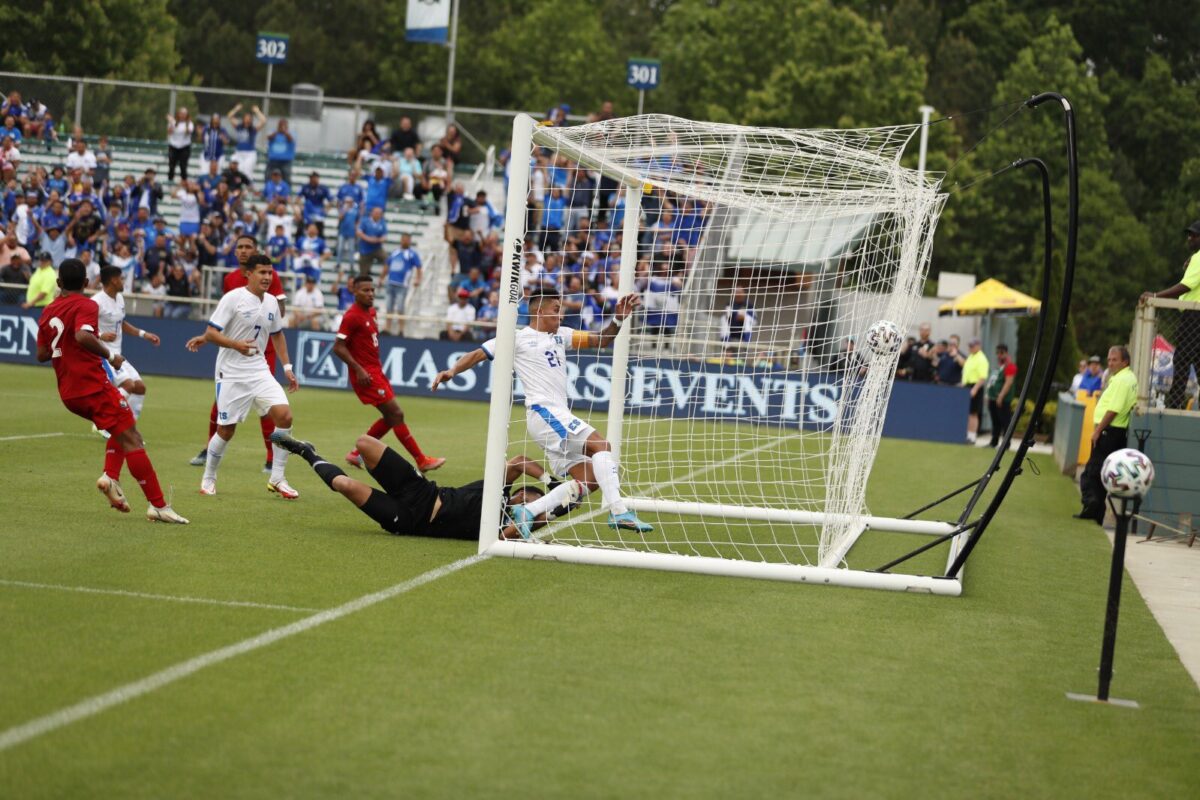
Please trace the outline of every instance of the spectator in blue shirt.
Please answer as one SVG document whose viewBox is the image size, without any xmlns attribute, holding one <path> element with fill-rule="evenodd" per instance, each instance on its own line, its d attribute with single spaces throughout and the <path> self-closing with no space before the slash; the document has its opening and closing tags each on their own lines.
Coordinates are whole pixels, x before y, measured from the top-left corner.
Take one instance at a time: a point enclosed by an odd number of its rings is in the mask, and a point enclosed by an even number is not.
<svg viewBox="0 0 1200 800">
<path fill-rule="evenodd" d="M 1079 385 L 1079 389 L 1091 393 L 1102 391 L 1103 385 L 1103 366 L 1099 355 L 1094 355 L 1089 358 L 1087 371 L 1084 375 Z"/>
<path fill-rule="evenodd" d="M 267 255 L 271 258 L 280 272 L 290 271 L 290 257 L 292 249 L 291 243 L 282 225 L 276 225 L 273 234 L 268 240 L 266 246 Z"/>
<path fill-rule="evenodd" d="M 340 272 L 344 263 L 349 263 L 353 260 L 357 242 L 357 232 L 359 220 L 360 205 L 350 198 L 340 201 L 340 207 L 335 256 L 335 261 Z"/>
<path fill-rule="evenodd" d="M 562 314 L 562 325 L 576 330 L 584 329 L 582 314 L 585 301 L 585 295 L 581 278 L 577 275 L 571 275 L 567 280 L 561 304 Z"/>
<path fill-rule="evenodd" d="M 144 173 L 141 181 L 135 184 L 131 191 L 130 204 L 132 208 L 146 207 L 152 217 L 159 212 L 157 204 L 163 197 L 163 191 L 161 187 L 156 181 L 156 171 L 152 168 L 147 168 Z"/>
<path fill-rule="evenodd" d="M 4 117 L 3 127 L 0 130 L 0 141 L 6 138 L 12 138 L 15 145 L 20 145 L 23 139 L 23 134 L 21 128 L 17 124 L 13 116 L 9 115 Z"/>
<path fill-rule="evenodd" d="M 550 196 L 546 199 L 543 215 L 543 237 L 539 247 L 544 251 L 557 250 L 560 245 L 567 207 L 567 201 L 560 187 L 555 186 L 551 191 Z"/>
<path fill-rule="evenodd" d="M 155 234 L 153 221 L 148 210 L 144 207 L 138 207 L 131 222 L 131 231 L 135 238 L 140 230 L 146 244 L 153 242 Z"/>
<path fill-rule="evenodd" d="M 344 311 L 349 308 L 351 304 L 355 302 L 354 281 L 356 276 L 352 274 L 343 282 L 342 275 L 339 271 L 337 282 L 338 286 L 337 295 L 337 302 L 339 311 Z M 335 323 L 334 328 L 338 327 Z"/>
<path fill-rule="evenodd" d="M 495 325 L 498 315 L 499 293 L 492 290 L 476 312 L 476 322 L 493 323 L 489 325 L 476 327 L 476 340 L 485 342 L 495 336 Z"/>
<path fill-rule="evenodd" d="M 299 189 L 298 194 L 303 200 L 303 222 L 307 225 L 316 225 L 320 236 L 324 237 L 324 226 L 326 214 L 326 206 L 333 198 L 328 188 L 320 184 L 320 175 L 314 171 L 310 175 L 308 183 Z"/>
<path fill-rule="evenodd" d="M 290 184 L 291 180 L 291 169 L 295 156 L 296 146 L 295 141 L 290 133 L 287 119 L 278 119 L 277 130 L 267 137 L 267 172 L 272 173 L 276 170 L 280 171 L 285 181 Z"/>
<path fill-rule="evenodd" d="M 201 144 L 201 173 L 215 175 L 219 172 L 228 137 L 221 124 L 221 118 L 219 114 L 211 114 L 209 123 L 203 127 L 200 134 Z M 215 164 L 215 170 L 210 166 Z"/>
<path fill-rule="evenodd" d="M 264 185 L 262 192 L 263 199 L 270 203 L 277 199 L 286 199 L 290 197 L 291 193 L 291 189 L 289 183 L 285 181 L 282 171 L 277 168 L 270 169 L 270 178 Z"/>
<path fill-rule="evenodd" d="M 305 234 L 297 239 L 295 247 L 296 252 L 295 265 L 296 271 L 310 277 L 319 284 L 322 270 L 322 259 L 328 254 L 329 250 L 325 240 L 321 235 L 316 223 L 310 223 L 306 226 Z"/>
<path fill-rule="evenodd" d="M 405 313 L 405 302 L 410 285 L 414 287 L 420 286 L 422 275 L 422 262 L 416 250 L 412 248 L 410 233 L 402 233 L 400 242 L 400 246 L 389 255 L 387 262 L 387 313 L 401 315 Z M 402 319 L 393 319 L 393 335 L 401 336 L 404 332 L 404 323 Z"/>
<path fill-rule="evenodd" d="M 372 176 L 368 177 L 366 182 L 365 205 L 368 212 L 376 208 L 381 210 L 385 209 L 388 194 L 393 180 L 386 176 L 382 166 L 376 166 Z"/>
<path fill-rule="evenodd" d="M 48 192 L 57 192 L 60 197 L 67 195 L 69 188 L 69 183 L 65 177 L 64 168 L 60 165 L 54 165 L 52 172 L 51 177 L 46 180 L 45 187 Z"/>
<path fill-rule="evenodd" d="M 387 224 L 383 217 L 383 208 L 378 206 L 370 209 L 369 216 L 360 222 L 357 233 L 359 256 L 359 275 L 371 275 L 371 268 L 374 263 L 386 263 L 384 245 L 387 234 Z"/>
<path fill-rule="evenodd" d="M 344 207 L 344 203 L 346 199 L 351 199 L 357 205 L 361 205 L 365 199 L 365 192 L 359 182 L 361 176 L 359 171 L 355 168 L 351 168 L 348 173 L 346 181 L 337 189 L 336 199 L 339 207 Z"/>
<path fill-rule="evenodd" d="M 227 115 L 233 127 L 232 138 L 235 144 L 235 151 L 231 159 L 237 166 L 237 170 L 249 178 L 253 179 L 257 163 L 256 139 L 258 131 L 263 128 L 268 120 L 257 106 L 252 106 L 252 113 L 245 113 L 239 121 L 237 116 L 243 107 L 239 102 Z"/>
</svg>

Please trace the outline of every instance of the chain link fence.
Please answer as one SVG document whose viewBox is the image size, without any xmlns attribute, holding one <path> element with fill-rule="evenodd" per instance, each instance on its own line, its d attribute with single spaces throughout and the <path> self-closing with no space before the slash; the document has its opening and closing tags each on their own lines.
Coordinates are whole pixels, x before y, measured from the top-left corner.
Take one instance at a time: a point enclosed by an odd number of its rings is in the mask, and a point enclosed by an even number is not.
<svg viewBox="0 0 1200 800">
<path fill-rule="evenodd" d="M 1198 376 L 1200 372 L 1200 303 L 1151 298 L 1137 307 L 1131 340 L 1131 358 L 1138 381 L 1138 407 L 1140 411 L 1150 410 L 1181 413 L 1200 411 Z"/>
</svg>

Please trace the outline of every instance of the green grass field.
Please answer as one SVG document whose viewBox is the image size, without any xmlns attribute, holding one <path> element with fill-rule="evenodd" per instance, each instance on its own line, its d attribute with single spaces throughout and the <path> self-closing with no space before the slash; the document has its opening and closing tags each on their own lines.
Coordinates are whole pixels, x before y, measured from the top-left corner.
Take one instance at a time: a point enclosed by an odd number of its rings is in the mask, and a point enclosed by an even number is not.
<svg viewBox="0 0 1200 800">
<path fill-rule="evenodd" d="M 241 431 L 226 454 L 216 498 L 196 494 L 200 470 L 185 463 L 203 444 L 211 387 L 207 382 L 153 377 L 142 428 L 157 471 L 191 526 L 150 525 L 137 487 L 127 480 L 135 514 L 112 513 L 92 486 L 102 467 L 102 441 L 60 406 L 49 368 L 0 367 L 6 409 L 0 427 L 4 514 L 0 532 L 0 735 L 47 716 L 46 731 L 0 751 L 0 797 L 443 797 L 482 796 L 985 797 L 1189 797 L 1200 787 L 1200 695 L 1132 585 L 1125 584 L 1113 695 L 1137 699 L 1138 711 L 1070 702 L 1065 691 L 1094 692 L 1110 549 L 1098 528 L 1069 519 L 1078 495 L 1047 458 L 1025 473 L 967 567 L 964 596 L 949 598 L 497 559 L 458 564 L 475 553 L 474 544 L 387 536 L 295 461 L 288 478 L 304 496 L 292 504 L 267 495 L 257 425 Z M 980 449 L 884 440 L 868 495 L 874 513 L 902 513 L 974 477 L 989 457 Z M 486 408 L 478 403 L 404 398 L 410 424 L 426 450 L 451 459 L 436 478 L 455 485 L 480 477 Z M 373 418 L 349 393 L 306 389 L 293 397 L 297 433 L 338 458 Z M 383 601 L 148 688 L 139 680 L 452 564 L 458 569 Z M 74 721 L 53 714 L 132 684 L 137 696 Z"/>
</svg>

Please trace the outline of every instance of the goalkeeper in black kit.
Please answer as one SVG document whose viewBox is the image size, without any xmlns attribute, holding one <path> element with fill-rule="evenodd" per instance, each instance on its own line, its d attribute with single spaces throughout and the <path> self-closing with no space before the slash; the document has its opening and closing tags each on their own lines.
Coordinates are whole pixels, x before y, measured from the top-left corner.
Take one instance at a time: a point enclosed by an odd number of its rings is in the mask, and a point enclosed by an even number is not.
<svg viewBox="0 0 1200 800">
<path fill-rule="evenodd" d="M 358 439 L 356 446 L 368 472 L 381 488 L 377 489 L 346 475 L 341 468 L 322 458 L 311 444 L 277 431 L 270 438 L 280 447 L 303 458 L 332 490 L 338 492 L 389 533 L 477 541 L 483 505 L 483 479 L 458 487 L 441 487 L 426 478 L 408 461 L 377 439 L 364 435 Z M 547 474 L 537 462 L 522 456 L 515 456 L 507 462 L 505 480 L 506 506 L 521 505 L 539 510 L 536 520 L 541 526 L 552 518 L 567 513 L 579 501 L 579 490 L 573 479 L 560 483 L 551 480 L 548 492 L 528 483 L 512 492 L 512 484 L 524 474 L 539 481 Z M 515 527 L 508 522 L 506 512 L 502 538 L 521 538 Z"/>
</svg>

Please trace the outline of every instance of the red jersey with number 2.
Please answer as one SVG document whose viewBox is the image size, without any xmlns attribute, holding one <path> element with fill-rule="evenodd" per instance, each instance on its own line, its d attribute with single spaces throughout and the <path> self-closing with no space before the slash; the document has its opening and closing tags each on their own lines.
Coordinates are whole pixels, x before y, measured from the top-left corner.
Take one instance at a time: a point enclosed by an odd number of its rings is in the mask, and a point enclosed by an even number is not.
<svg viewBox="0 0 1200 800">
<path fill-rule="evenodd" d="M 345 311 L 337 334 L 338 338 L 344 339 L 351 356 L 367 371 L 373 373 L 382 373 L 379 355 L 378 331 L 375 308 L 363 309 L 358 303 L 354 303 Z"/>
<path fill-rule="evenodd" d="M 78 292 L 59 296 L 45 308 L 39 322 L 37 338 L 38 345 L 49 349 L 57 380 L 60 397 L 64 400 L 90 395 L 104 390 L 110 383 L 101 357 L 85 349 L 76 341 L 75 334 L 81 330 L 98 334 L 98 305 Z"/>
</svg>

